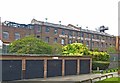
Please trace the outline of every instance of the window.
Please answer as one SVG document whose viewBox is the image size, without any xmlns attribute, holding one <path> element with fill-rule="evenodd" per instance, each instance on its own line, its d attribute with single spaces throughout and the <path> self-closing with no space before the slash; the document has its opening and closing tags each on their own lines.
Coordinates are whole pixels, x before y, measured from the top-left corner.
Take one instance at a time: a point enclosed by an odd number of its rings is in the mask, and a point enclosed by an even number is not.
<svg viewBox="0 0 120 83">
<path fill-rule="evenodd" d="M 101 36 L 101 40 L 105 39 L 103 38 L 105 37 Z"/>
<path fill-rule="evenodd" d="M 57 38 L 54 38 L 54 42 L 56 43 L 57 42 Z"/>
<path fill-rule="evenodd" d="M 79 41 L 83 44 L 84 43 L 83 40 L 81 40 Z"/>
<path fill-rule="evenodd" d="M 99 35 L 97 35 L 97 39 L 99 39 Z"/>
<path fill-rule="evenodd" d="M 65 35 L 65 30 L 62 30 L 62 35 Z"/>
<path fill-rule="evenodd" d="M 112 46 L 111 43 L 110 46 Z"/>
<path fill-rule="evenodd" d="M 33 29 L 33 25 L 28 25 L 29 30 L 30 29 Z M 19 25 L 19 27 L 20 27 L 20 26 Z"/>
<path fill-rule="evenodd" d="M 46 32 L 49 32 L 50 30 L 50 29 L 47 25 L 46 27 Z"/>
<path fill-rule="evenodd" d="M 74 32 L 76 33 L 76 35 L 77 37 L 79 33 L 78 32 Z"/>
<path fill-rule="evenodd" d="M 94 34 L 91 34 L 91 37 L 94 38 Z"/>
<path fill-rule="evenodd" d="M 20 39 L 20 35 L 17 31 L 15 34 L 15 40 L 16 40 Z"/>
<path fill-rule="evenodd" d="M 54 29 L 54 34 L 57 34 L 58 32 L 58 30 L 56 29 Z"/>
<path fill-rule="evenodd" d="M 37 33 L 38 32 L 41 32 L 41 26 L 39 24 L 38 29 Z"/>
<path fill-rule="evenodd" d="M 89 41 L 87 41 L 86 44 L 86 46 L 89 46 Z"/>
<path fill-rule="evenodd" d="M 9 44 L 3 44 L 2 53 L 8 53 L 8 50 Z"/>
<path fill-rule="evenodd" d="M 102 36 L 99 36 L 100 41 L 102 38 Z"/>
<path fill-rule="evenodd" d="M 94 42 L 92 42 L 92 46 L 94 46 Z"/>
<path fill-rule="evenodd" d="M 113 57 L 113 61 L 116 61 L 116 57 Z"/>
<path fill-rule="evenodd" d="M 89 35 L 90 34 L 86 33 L 86 38 L 89 38 Z"/>
<path fill-rule="evenodd" d="M 61 39 L 61 44 L 64 45 L 65 43 L 65 39 Z"/>
<path fill-rule="evenodd" d="M 72 30 L 71 32 L 70 30 L 68 34 L 70 35 L 68 36 L 70 36 L 74 35 L 73 34 Z"/>
<path fill-rule="evenodd" d="M 101 47 L 103 47 L 103 43 L 101 43 Z"/>
<path fill-rule="evenodd" d="M 85 33 L 81 32 L 81 37 L 84 37 L 84 34 Z"/>
<path fill-rule="evenodd" d="M 108 37 L 106 35 L 106 40 L 108 40 Z"/>
<path fill-rule="evenodd" d="M 46 41 L 48 44 L 49 40 L 49 37 L 46 37 L 45 39 L 45 43 Z"/>
<path fill-rule="evenodd" d="M 71 44 L 72 42 L 72 40 L 69 40 L 68 44 Z"/>
<path fill-rule="evenodd" d="M 9 33 L 7 32 L 3 32 L 3 38 L 5 39 L 9 39 Z"/>
<path fill-rule="evenodd" d="M 99 47 L 99 42 L 97 42 L 97 47 Z"/>
<path fill-rule="evenodd" d="M 106 48 L 108 44 L 106 42 Z"/>
<path fill-rule="evenodd" d="M 37 34 L 37 38 L 40 38 L 39 34 L 38 36 Z"/>
<path fill-rule="evenodd" d="M 105 37 L 103 35 L 103 40 L 105 40 Z"/>
</svg>

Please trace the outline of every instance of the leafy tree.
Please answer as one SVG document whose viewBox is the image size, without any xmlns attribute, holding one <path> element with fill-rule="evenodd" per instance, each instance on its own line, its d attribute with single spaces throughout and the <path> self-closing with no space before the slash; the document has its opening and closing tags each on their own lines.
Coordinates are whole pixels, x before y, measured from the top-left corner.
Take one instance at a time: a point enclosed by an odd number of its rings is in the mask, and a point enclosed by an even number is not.
<svg viewBox="0 0 120 83">
<path fill-rule="evenodd" d="M 63 51 L 62 49 L 64 55 L 74 55 L 72 56 L 79 55 L 77 56 L 87 55 L 92 56 L 92 60 L 95 61 L 109 61 L 110 55 L 106 52 L 98 52 L 98 50 L 97 49 L 93 51 L 89 51 L 87 47 L 84 45 L 80 43 L 72 43 L 74 44 L 69 44 L 63 47 Z"/>
<path fill-rule="evenodd" d="M 92 57 L 92 60 L 95 61 L 109 61 L 110 55 L 106 52 L 96 52 L 98 51 L 94 52 L 95 51 L 91 52 L 93 51 L 89 51 L 89 53 Z"/>
<path fill-rule="evenodd" d="M 117 53 L 115 46 L 111 46 L 107 48 L 107 52 L 110 53 Z"/>
<path fill-rule="evenodd" d="M 81 56 L 84 55 L 88 55 L 88 48 L 84 45 L 81 43 L 72 43 L 74 44 L 69 44 L 63 47 L 63 51 L 62 49 L 64 55 L 77 55 Z"/>
<path fill-rule="evenodd" d="M 32 36 L 27 36 L 29 37 L 25 37 L 15 41 L 11 43 L 9 47 L 9 51 L 10 53 L 25 54 L 51 54 L 52 52 L 52 47 L 46 43 L 39 39 Z"/>
<path fill-rule="evenodd" d="M 62 54 L 62 45 L 61 45 L 57 43 L 54 43 L 50 46 L 52 46 L 52 54 Z"/>
<path fill-rule="evenodd" d="M 96 48 L 92 51 L 98 52 L 99 50 L 100 49 Z"/>
</svg>

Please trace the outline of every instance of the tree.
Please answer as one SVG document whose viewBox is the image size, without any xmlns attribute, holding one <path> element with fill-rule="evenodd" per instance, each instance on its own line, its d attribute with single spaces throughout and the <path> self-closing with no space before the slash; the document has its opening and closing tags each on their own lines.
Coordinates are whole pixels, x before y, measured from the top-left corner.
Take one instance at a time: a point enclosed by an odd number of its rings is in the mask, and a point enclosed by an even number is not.
<svg viewBox="0 0 120 83">
<path fill-rule="evenodd" d="M 46 43 L 39 39 L 34 37 L 35 36 L 27 36 L 29 37 L 25 37 L 15 41 L 11 43 L 9 47 L 9 51 L 10 53 L 25 54 L 51 54 L 52 52 L 52 48 L 49 44 L 48 46 L 48 43 Z"/>
<path fill-rule="evenodd" d="M 110 53 L 117 53 L 115 46 L 111 46 L 107 48 L 107 52 Z"/>
<path fill-rule="evenodd" d="M 52 46 L 52 54 L 62 54 L 62 45 L 61 45 L 57 43 L 53 43 Z"/>
<path fill-rule="evenodd" d="M 88 48 L 84 45 L 81 43 L 72 43 L 74 44 L 69 44 L 63 47 L 63 51 L 62 49 L 64 55 L 77 55 L 81 56 L 84 55 L 88 55 Z"/>
<path fill-rule="evenodd" d="M 97 52 L 100 50 L 97 48 L 96 48 L 92 51 Z"/>
</svg>

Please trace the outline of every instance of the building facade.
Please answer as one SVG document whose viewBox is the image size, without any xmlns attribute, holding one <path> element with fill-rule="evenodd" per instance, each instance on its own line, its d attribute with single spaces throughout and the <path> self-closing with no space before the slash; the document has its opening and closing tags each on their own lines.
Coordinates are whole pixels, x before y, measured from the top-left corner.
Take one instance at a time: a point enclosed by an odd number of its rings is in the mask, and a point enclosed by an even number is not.
<svg viewBox="0 0 120 83">
<path fill-rule="evenodd" d="M 116 48 L 119 53 L 120 51 L 120 36 L 116 36 Z"/>
<path fill-rule="evenodd" d="M 85 44 L 90 50 L 93 50 L 97 48 L 100 51 L 107 51 L 107 48 L 110 46 L 115 46 L 116 44 L 116 37 L 112 35 L 110 35 L 104 32 L 104 33 L 102 32 L 94 31 L 86 29 L 82 29 L 81 27 L 77 27 L 71 24 L 70 24 L 67 26 L 59 24 L 57 24 L 46 22 L 38 21 L 34 19 L 31 22 L 31 24 L 20 24 L 12 22 L 5 21 L 7 22 L 2 23 L 2 33 L 1 40 L 2 40 L 4 44 L 8 44 L 13 41 L 24 37 L 29 35 L 33 35 L 37 37 L 50 44 L 57 43 L 62 44 L 60 45 L 65 45 L 70 44 L 76 42 Z"/>
<path fill-rule="evenodd" d="M 1 26 L 2 28 L 2 36 L 0 36 L 0 40 L 2 40 L 3 44 L 3 48 L 2 46 L 3 50 L 3 53 L 6 53 L 7 51 L 7 46 L 12 42 L 15 40 L 22 38 L 29 35 L 34 34 L 33 27 L 33 25 L 29 24 L 27 25 L 23 24 L 19 24 L 14 22 L 4 21 L 6 22 L 3 22 Z"/>
</svg>

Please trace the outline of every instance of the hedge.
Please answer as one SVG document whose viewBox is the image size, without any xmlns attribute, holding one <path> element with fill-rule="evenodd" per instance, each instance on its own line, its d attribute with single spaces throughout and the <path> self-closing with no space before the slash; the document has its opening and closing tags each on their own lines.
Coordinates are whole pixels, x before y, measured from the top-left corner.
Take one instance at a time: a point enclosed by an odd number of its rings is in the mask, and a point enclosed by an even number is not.
<svg viewBox="0 0 120 83">
<path fill-rule="evenodd" d="M 93 70 L 97 70 L 97 67 L 99 67 L 99 70 L 103 70 L 107 69 L 110 63 L 111 62 L 101 61 L 93 61 L 92 64 L 92 68 Z"/>
</svg>

